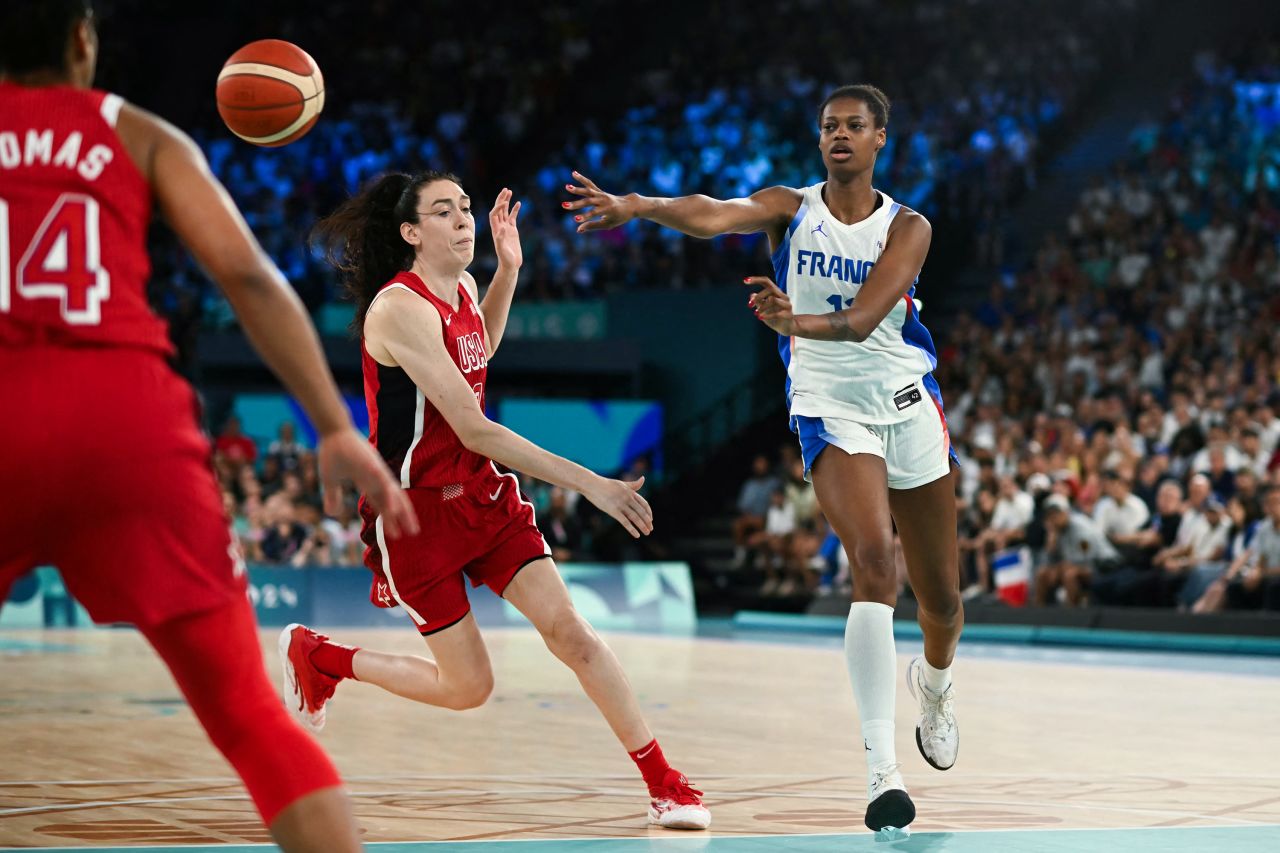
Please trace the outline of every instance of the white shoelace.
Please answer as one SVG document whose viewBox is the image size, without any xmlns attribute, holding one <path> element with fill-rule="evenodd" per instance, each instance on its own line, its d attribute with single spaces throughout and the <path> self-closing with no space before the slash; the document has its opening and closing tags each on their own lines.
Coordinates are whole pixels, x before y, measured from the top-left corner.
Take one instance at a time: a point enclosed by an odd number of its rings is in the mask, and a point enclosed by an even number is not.
<svg viewBox="0 0 1280 853">
<path fill-rule="evenodd" d="M 870 787 L 872 800 L 879 795 L 885 786 L 901 787 L 901 783 L 894 783 L 891 777 L 895 776 L 900 767 L 900 763 L 880 764 L 871 770 L 872 779 Z"/>
</svg>

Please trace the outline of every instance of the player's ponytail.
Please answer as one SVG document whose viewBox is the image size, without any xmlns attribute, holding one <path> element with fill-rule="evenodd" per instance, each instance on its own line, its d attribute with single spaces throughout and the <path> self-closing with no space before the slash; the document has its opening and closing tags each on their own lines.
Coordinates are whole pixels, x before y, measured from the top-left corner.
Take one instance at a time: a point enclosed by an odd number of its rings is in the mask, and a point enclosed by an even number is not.
<svg viewBox="0 0 1280 853">
<path fill-rule="evenodd" d="M 322 249 L 325 260 L 339 272 L 347 297 L 355 303 L 356 311 L 351 330 L 359 336 L 369 306 L 380 288 L 395 275 L 410 268 L 414 258 L 414 249 L 400 234 L 401 222 L 418 223 L 418 193 L 424 185 L 441 180 L 460 182 L 457 177 L 444 172 L 429 171 L 416 174 L 390 173 L 377 178 L 338 207 L 333 213 L 317 222 L 311 233 L 311 244 Z"/>
</svg>

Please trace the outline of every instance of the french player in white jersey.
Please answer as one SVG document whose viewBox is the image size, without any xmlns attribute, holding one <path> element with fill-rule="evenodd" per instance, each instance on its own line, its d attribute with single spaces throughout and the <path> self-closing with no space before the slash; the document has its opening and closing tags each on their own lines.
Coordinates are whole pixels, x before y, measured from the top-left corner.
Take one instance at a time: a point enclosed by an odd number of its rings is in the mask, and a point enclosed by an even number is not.
<svg viewBox="0 0 1280 853">
<path fill-rule="evenodd" d="M 950 670 L 962 626 L 951 449 L 940 391 L 932 375 L 937 359 L 932 339 L 920 321 L 914 289 L 931 241 L 929 221 L 871 186 L 877 153 L 886 143 L 889 99 L 873 85 L 837 88 L 818 107 L 819 147 L 828 172 L 827 181 L 807 188 L 769 187 L 746 198 L 719 200 L 702 195 L 665 198 L 608 194 L 579 172 L 567 188 L 576 198 L 563 206 L 575 212 L 579 233 L 612 228 L 639 217 L 699 238 L 764 231 L 769 238 L 776 281 L 758 275 L 745 281 L 760 288 L 748 301 L 759 319 L 779 334 L 779 350 L 787 369 L 787 397 L 792 429 L 799 435 L 805 466 L 823 510 L 847 550 L 853 581 L 853 598 L 845 634 L 846 661 L 860 715 L 868 766 L 867 827 L 893 835 L 914 820 L 915 810 L 898 770 L 894 741 L 896 662 L 892 621 L 896 592 L 893 528 L 897 526 L 925 640 L 924 654 L 908 666 L 908 686 L 921 702 L 915 742 L 926 761 L 939 771 L 952 767 L 959 747 Z"/>
</svg>

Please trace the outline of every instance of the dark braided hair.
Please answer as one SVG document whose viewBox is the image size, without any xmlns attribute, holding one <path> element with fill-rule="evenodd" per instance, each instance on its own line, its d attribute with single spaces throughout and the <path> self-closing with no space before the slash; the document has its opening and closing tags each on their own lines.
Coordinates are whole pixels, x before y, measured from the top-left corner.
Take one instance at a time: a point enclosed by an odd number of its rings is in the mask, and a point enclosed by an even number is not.
<svg viewBox="0 0 1280 853">
<path fill-rule="evenodd" d="M 398 273 L 410 269 L 414 258 L 414 248 L 400 235 L 400 225 L 406 222 L 417 224 L 419 220 L 417 210 L 419 190 L 430 183 L 445 180 L 460 184 L 459 178 L 450 173 L 432 170 L 415 174 L 389 173 L 373 180 L 356 195 L 343 202 L 333 213 L 317 222 L 311 233 L 311 245 L 322 248 L 325 260 L 339 272 L 347 297 L 356 304 L 356 313 L 350 330 L 358 337 L 371 301 L 384 284 Z"/>
</svg>

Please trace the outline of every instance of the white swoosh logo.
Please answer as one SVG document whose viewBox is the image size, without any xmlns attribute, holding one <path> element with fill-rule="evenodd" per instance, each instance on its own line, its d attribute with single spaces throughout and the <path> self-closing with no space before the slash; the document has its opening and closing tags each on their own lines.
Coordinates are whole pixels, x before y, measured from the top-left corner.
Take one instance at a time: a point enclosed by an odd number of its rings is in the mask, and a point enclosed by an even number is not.
<svg viewBox="0 0 1280 853">
<path fill-rule="evenodd" d="M 502 489 L 502 484 L 500 484 L 493 494 L 489 495 L 491 500 L 496 500 Z"/>
<path fill-rule="evenodd" d="M 656 744 L 649 746 L 649 748 L 643 752 L 636 755 L 636 759 L 642 759 L 652 752 L 656 745 Z"/>
</svg>

